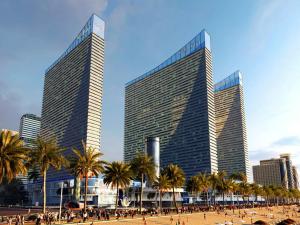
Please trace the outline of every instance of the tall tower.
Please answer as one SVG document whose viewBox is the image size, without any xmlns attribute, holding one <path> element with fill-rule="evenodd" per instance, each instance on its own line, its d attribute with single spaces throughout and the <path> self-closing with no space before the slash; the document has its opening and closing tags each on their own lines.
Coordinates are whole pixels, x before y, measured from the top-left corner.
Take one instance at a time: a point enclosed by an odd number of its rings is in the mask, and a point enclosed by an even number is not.
<svg viewBox="0 0 300 225">
<path fill-rule="evenodd" d="M 216 126 L 217 145 L 218 153 L 218 167 L 219 171 L 226 171 L 228 175 L 238 172 L 243 172 L 249 180 L 250 174 L 250 168 L 248 156 L 247 136 L 244 107 L 243 89 L 242 76 L 240 71 L 237 71 L 215 85 L 215 104 Z"/>
<path fill-rule="evenodd" d="M 287 173 L 288 183 L 288 187 L 289 189 L 293 189 L 295 185 L 294 184 L 294 180 L 293 169 L 292 162 L 290 156 L 290 154 L 282 154 L 281 153 L 280 158 L 284 158 L 286 163 Z"/>
<path fill-rule="evenodd" d="M 41 124 L 41 136 L 46 139 L 51 138 L 56 138 L 58 145 L 68 149 L 66 154 L 70 156 L 72 147 L 82 149 L 82 141 L 94 148 L 100 150 L 101 123 L 102 111 L 103 78 L 104 60 L 104 30 L 105 22 L 96 15 L 92 15 L 74 40 L 64 53 L 46 70 L 44 88 Z M 64 171 L 59 172 L 52 172 L 48 174 L 49 182 L 53 181 L 66 180 L 74 177 Z"/>
<path fill-rule="evenodd" d="M 294 187 L 295 189 L 299 189 L 299 179 L 298 175 L 297 168 L 296 166 L 292 166 L 293 173 Z"/>
<path fill-rule="evenodd" d="M 137 151 L 144 151 L 145 146 L 144 141 L 146 137 L 159 137 L 160 143 L 160 163 L 161 167 L 165 167 L 171 163 L 177 164 L 182 167 L 187 177 L 194 175 L 199 172 L 204 172 L 211 173 L 217 171 L 217 154 L 215 134 L 215 127 L 214 94 L 212 74 L 212 59 L 209 34 L 203 30 L 187 44 L 157 67 L 137 78 L 127 83 L 125 89 L 125 126 L 124 149 L 124 158 L 126 162 L 130 161 L 135 155 Z"/>
<path fill-rule="evenodd" d="M 23 114 L 20 120 L 19 133 L 19 138 L 23 141 L 24 145 L 25 146 L 29 148 L 33 148 L 36 146 L 35 143 L 40 131 L 41 122 L 41 118 L 33 114 Z M 26 175 L 21 175 L 21 173 L 18 177 L 22 182 L 24 184 L 24 188 L 27 189 L 28 181 L 28 176 Z"/>
<path fill-rule="evenodd" d="M 41 118 L 33 114 L 24 114 L 21 118 L 20 122 L 19 133 L 20 139 L 24 141 L 25 146 L 30 147 L 35 147 L 34 142 L 37 138 L 40 132 L 41 120 Z"/>
</svg>

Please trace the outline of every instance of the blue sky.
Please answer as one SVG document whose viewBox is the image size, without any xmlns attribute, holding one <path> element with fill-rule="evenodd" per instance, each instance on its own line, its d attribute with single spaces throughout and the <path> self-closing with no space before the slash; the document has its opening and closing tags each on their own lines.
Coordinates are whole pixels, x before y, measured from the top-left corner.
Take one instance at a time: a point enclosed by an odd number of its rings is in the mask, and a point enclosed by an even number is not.
<svg viewBox="0 0 300 225">
<path fill-rule="evenodd" d="M 105 67 L 102 144 L 106 159 L 111 160 L 122 159 L 123 149 L 124 84 L 156 66 L 185 44 L 204 28 L 210 33 L 212 45 L 214 80 L 219 81 L 239 68 L 244 75 L 245 102 L 248 133 L 249 154 L 252 162 L 268 157 L 274 157 L 281 152 L 288 152 L 292 154 L 294 163 L 300 166 L 300 124 L 299 116 L 300 110 L 300 1 L 284 0 L 203 1 L 157 0 L 50 0 L 0 0 L 0 128 L 18 129 L 20 115 L 28 112 L 40 115 L 44 74 L 45 70 L 70 44 L 92 13 L 96 13 L 106 21 L 105 48 Z"/>
</svg>

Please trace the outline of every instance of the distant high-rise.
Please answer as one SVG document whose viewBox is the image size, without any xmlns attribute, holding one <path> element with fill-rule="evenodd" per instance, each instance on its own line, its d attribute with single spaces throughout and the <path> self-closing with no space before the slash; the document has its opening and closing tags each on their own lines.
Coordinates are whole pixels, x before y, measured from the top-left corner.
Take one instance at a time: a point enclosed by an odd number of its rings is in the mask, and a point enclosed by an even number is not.
<svg viewBox="0 0 300 225">
<path fill-rule="evenodd" d="M 243 90 L 242 75 L 240 71 L 237 71 L 215 85 L 215 95 L 214 95 L 216 122 L 216 130 L 218 157 L 218 171 L 225 171 L 229 175 L 238 172 L 244 173 L 249 180 L 250 174 L 250 168 L 248 156 L 247 135 L 245 117 Z"/>
<path fill-rule="evenodd" d="M 194 175 L 199 172 L 205 172 L 209 173 L 216 172 L 218 168 L 215 130 L 214 89 L 212 75 L 212 60 L 209 34 L 203 30 L 199 34 L 173 55 L 157 67 L 143 75 L 126 84 L 125 93 L 125 126 L 124 149 L 124 158 L 126 162 L 130 161 L 135 155 L 137 151 L 145 151 L 145 139 L 148 137 L 159 137 L 160 143 L 160 163 L 163 168 L 171 163 L 177 164 L 182 167 L 187 177 Z"/>
<path fill-rule="evenodd" d="M 260 165 L 253 166 L 253 174 L 254 182 L 258 184 L 263 185 L 270 186 L 268 185 L 278 186 L 285 187 L 283 188 L 288 188 L 288 181 L 286 163 L 286 159 L 284 158 L 275 158 L 277 159 L 264 160 L 260 161 Z"/>
<path fill-rule="evenodd" d="M 20 120 L 19 133 L 20 140 L 21 139 L 26 147 L 33 148 L 36 146 L 35 143 L 40 131 L 41 122 L 41 118 L 33 114 L 23 114 Z M 26 190 L 27 188 L 28 180 L 28 176 L 26 175 L 18 175 L 18 177 L 23 183 Z"/>
<path fill-rule="evenodd" d="M 43 102 L 41 122 L 41 136 L 46 139 L 52 138 L 56 138 L 58 145 L 69 150 L 65 153 L 70 155 L 72 146 L 81 149 L 83 140 L 87 145 L 99 150 L 100 145 L 102 107 L 104 56 L 104 29 L 105 25 L 104 21 L 95 15 L 92 15 L 83 28 L 72 43 L 62 55 L 46 70 L 44 86 Z M 50 172 L 48 182 L 72 179 L 75 177 L 63 171 L 58 172 Z M 51 182 L 49 193 L 49 201 L 59 200 L 56 193 L 57 185 Z M 93 202 L 98 201 L 91 196 Z M 72 186 L 73 181 L 67 184 Z"/>
<path fill-rule="evenodd" d="M 21 140 L 23 140 L 25 146 L 29 147 L 33 147 L 35 146 L 34 143 L 39 135 L 41 123 L 41 118 L 33 114 L 25 114 L 21 117 L 20 121 L 19 134 Z"/>
<path fill-rule="evenodd" d="M 299 189 L 299 179 L 297 170 L 296 166 L 292 166 L 293 173 L 294 187 L 295 189 Z"/>
<path fill-rule="evenodd" d="M 286 163 L 287 172 L 288 184 L 288 188 L 290 189 L 294 188 L 294 178 L 293 173 L 292 162 L 290 158 L 290 154 L 282 154 L 281 153 L 280 158 L 284 158 Z"/>
</svg>

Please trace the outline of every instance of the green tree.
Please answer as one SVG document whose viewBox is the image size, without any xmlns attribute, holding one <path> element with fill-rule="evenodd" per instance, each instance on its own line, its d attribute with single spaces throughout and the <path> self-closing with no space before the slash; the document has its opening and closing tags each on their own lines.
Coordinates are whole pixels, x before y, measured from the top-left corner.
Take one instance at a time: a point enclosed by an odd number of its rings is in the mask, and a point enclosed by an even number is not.
<svg viewBox="0 0 300 225">
<path fill-rule="evenodd" d="M 196 176 L 198 176 L 199 182 L 201 188 L 201 192 L 202 191 L 206 193 L 206 203 L 208 207 L 208 201 L 209 189 L 211 186 L 210 180 L 208 175 L 204 173 L 200 173 Z"/>
<path fill-rule="evenodd" d="M 86 143 L 82 142 L 82 150 L 74 148 L 72 150 L 74 154 L 75 155 L 69 158 L 70 164 L 69 170 L 77 177 L 82 177 L 85 179 L 84 194 L 84 209 L 86 212 L 87 203 L 88 181 L 88 180 L 90 176 L 97 176 L 104 171 L 104 164 L 106 164 L 106 162 L 99 159 L 104 155 L 100 152 L 101 151 L 89 146 L 87 146 Z"/>
<path fill-rule="evenodd" d="M 171 189 L 172 187 L 173 198 L 173 202 L 177 212 L 178 212 L 178 209 L 175 197 L 175 188 L 180 188 L 184 185 L 185 181 L 185 176 L 183 171 L 178 165 L 170 164 L 164 169 L 163 174 L 166 174 L 170 183 Z"/>
<path fill-rule="evenodd" d="M 262 189 L 258 184 L 254 183 L 253 183 L 251 184 L 250 185 L 251 190 L 252 194 L 256 197 L 255 198 L 256 203 L 257 201 L 258 196 L 262 194 Z"/>
<path fill-rule="evenodd" d="M 246 177 L 245 173 L 241 172 L 237 172 L 232 174 L 228 177 L 236 181 L 247 182 L 247 175 Z"/>
<path fill-rule="evenodd" d="M 225 194 L 228 190 L 229 187 L 227 185 L 226 178 L 225 180 L 226 173 L 225 171 L 221 171 L 217 173 L 217 177 L 216 184 L 217 182 L 216 188 L 219 194 L 220 192 L 222 195 L 223 202 L 223 206 L 225 206 Z"/>
<path fill-rule="evenodd" d="M 217 173 L 213 173 L 209 175 L 209 181 L 211 185 L 211 202 L 212 200 L 212 196 L 214 196 L 214 206 L 216 203 L 216 195 L 215 197 L 216 193 L 217 187 L 219 183 L 219 177 Z"/>
<path fill-rule="evenodd" d="M 131 162 L 130 164 L 135 178 L 139 180 L 141 184 L 140 191 L 140 204 L 139 209 L 141 214 L 142 210 L 142 207 L 143 203 L 142 199 L 143 193 L 143 185 L 146 178 L 147 178 L 148 182 L 152 182 L 156 179 L 155 170 L 155 165 L 152 157 L 146 155 L 145 153 L 139 152 L 136 156 Z"/>
<path fill-rule="evenodd" d="M 105 169 L 103 173 L 104 175 L 104 183 L 107 185 L 111 185 L 112 188 L 116 188 L 117 190 L 115 211 L 116 211 L 118 206 L 119 192 L 119 188 L 124 188 L 128 187 L 131 181 L 132 176 L 132 172 L 129 164 L 128 164 L 121 162 L 115 161 L 107 165 L 105 165 Z"/>
<path fill-rule="evenodd" d="M 267 207 L 270 203 L 270 198 L 273 194 L 272 188 L 269 186 L 263 186 L 263 194 L 265 198 L 267 205 Z"/>
<path fill-rule="evenodd" d="M 162 213 L 162 199 L 163 193 L 169 189 L 171 188 L 170 183 L 168 178 L 166 174 L 160 174 L 160 175 L 156 180 L 153 185 L 153 187 L 159 191 L 160 205 L 159 203 L 160 209 L 160 213 Z"/>
<path fill-rule="evenodd" d="M 251 188 L 247 182 L 240 182 L 239 185 L 239 191 L 242 196 L 243 200 L 243 203 L 245 203 L 245 197 L 248 197 L 248 202 L 249 200 L 249 195 L 251 192 Z"/>
<path fill-rule="evenodd" d="M 11 131 L 2 131 L 0 134 L 0 185 L 2 182 L 3 178 L 6 178 L 6 181 L 9 182 L 13 180 L 18 174 L 23 174 L 24 176 L 27 172 L 26 162 L 28 159 L 28 149 L 26 149 L 23 145 L 23 141 L 20 140 L 18 135 L 13 135 Z"/>
<path fill-rule="evenodd" d="M 198 176 L 193 176 L 187 181 L 186 188 L 187 192 L 188 192 L 193 196 L 196 198 L 197 198 L 199 192 L 201 192 L 201 188 L 199 178 Z"/>
<path fill-rule="evenodd" d="M 43 177 L 43 211 L 45 214 L 46 210 L 46 188 L 47 172 L 49 169 L 51 167 L 57 170 L 60 170 L 64 165 L 64 167 L 68 165 L 68 162 L 63 155 L 63 153 L 65 150 L 64 148 L 60 148 L 57 144 L 55 139 L 47 140 L 41 139 L 43 138 L 38 138 L 36 142 L 36 147 L 34 147 L 30 153 L 30 158 L 29 165 L 34 166 L 32 165 L 38 166 L 38 167 L 40 171 L 39 172 Z"/>
</svg>

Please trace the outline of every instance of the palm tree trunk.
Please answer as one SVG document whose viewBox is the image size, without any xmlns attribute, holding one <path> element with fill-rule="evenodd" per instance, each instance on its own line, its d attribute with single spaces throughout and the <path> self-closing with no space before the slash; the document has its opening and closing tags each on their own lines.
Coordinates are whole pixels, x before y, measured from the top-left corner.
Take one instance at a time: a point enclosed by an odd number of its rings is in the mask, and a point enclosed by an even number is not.
<svg viewBox="0 0 300 225">
<path fill-rule="evenodd" d="M 85 185 L 84 200 L 84 210 L 86 213 L 87 201 L 87 196 L 88 182 L 88 175 L 86 172 L 85 177 Z"/>
<path fill-rule="evenodd" d="M 143 182 L 144 178 L 143 180 L 144 176 L 142 173 L 141 181 L 141 185 L 140 198 L 140 213 L 142 213 L 142 203 L 143 189 Z"/>
<path fill-rule="evenodd" d="M 206 204 L 208 207 L 209 201 L 208 203 L 209 198 L 209 194 L 207 189 L 206 194 Z"/>
<path fill-rule="evenodd" d="M 162 191 L 159 191 L 159 193 L 160 197 L 159 195 L 160 201 L 160 212 L 162 215 Z"/>
<path fill-rule="evenodd" d="M 117 181 L 117 191 L 115 203 L 115 213 L 116 213 L 118 205 L 119 193 L 119 184 Z"/>
<path fill-rule="evenodd" d="M 46 211 L 46 178 L 47 172 L 46 169 L 43 173 L 43 212 L 45 215 Z"/>
<path fill-rule="evenodd" d="M 225 209 L 225 196 L 224 192 L 222 192 L 223 202 L 223 209 Z"/>
<path fill-rule="evenodd" d="M 172 188 L 173 194 L 173 199 L 174 205 L 176 209 L 176 210 L 178 214 L 178 211 L 175 197 L 175 191 L 174 187 Z"/>
</svg>

